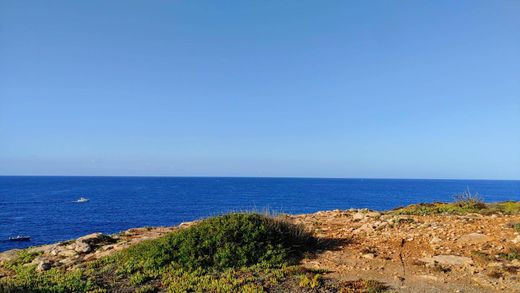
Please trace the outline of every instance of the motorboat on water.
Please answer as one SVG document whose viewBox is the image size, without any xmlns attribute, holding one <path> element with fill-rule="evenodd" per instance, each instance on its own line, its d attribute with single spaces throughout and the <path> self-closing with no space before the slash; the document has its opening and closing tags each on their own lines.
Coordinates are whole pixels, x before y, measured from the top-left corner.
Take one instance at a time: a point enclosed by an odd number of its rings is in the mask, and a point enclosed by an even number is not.
<svg viewBox="0 0 520 293">
<path fill-rule="evenodd" d="M 19 241 L 17 242 L 26 241 L 30 241 L 31 237 L 29 236 L 23 236 L 19 235 L 14 237 L 9 237 L 8 241 Z"/>
<path fill-rule="evenodd" d="M 84 203 L 89 201 L 89 199 L 82 197 L 80 198 L 74 202 L 80 203 Z"/>
</svg>

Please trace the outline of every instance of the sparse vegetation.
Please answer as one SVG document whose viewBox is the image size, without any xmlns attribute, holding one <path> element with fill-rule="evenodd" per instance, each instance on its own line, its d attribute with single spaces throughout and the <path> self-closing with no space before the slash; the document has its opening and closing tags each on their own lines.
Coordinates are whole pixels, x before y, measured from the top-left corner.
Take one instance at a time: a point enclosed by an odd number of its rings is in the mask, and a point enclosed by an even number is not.
<svg viewBox="0 0 520 293">
<path fill-rule="evenodd" d="M 14 259 L 5 263 L 3 267 L 14 270 L 20 267 L 20 266 L 24 266 L 31 263 L 37 256 L 41 254 L 40 252 L 33 252 L 28 249 L 27 249 L 22 250 L 17 252 L 17 257 Z"/>
<path fill-rule="evenodd" d="M 499 257 L 508 260 L 512 260 L 516 259 L 520 260 L 520 247 L 515 246 L 509 248 L 508 252 L 499 254 Z"/>
<path fill-rule="evenodd" d="M 467 190 L 462 193 L 458 194 L 457 193 L 454 197 L 455 202 L 453 203 L 464 209 L 469 209 L 478 210 L 483 209 L 486 207 L 483 201 L 483 200 L 478 193 L 476 193 L 472 194 L 468 188 Z"/>
<path fill-rule="evenodd" d="M 482 265 L 486 265 L 494 260 L 494 258 L 488 254 L 484 252 L 478 251 L 473 251 L 472 254 L 472 259 L 476 262 Z"/>
<path fill-rule="evenodd" d="M 19 265 L 14 268 L 15 276 L 12 278 L 8 278 L 0 279 L 0 292 L 84 292 L 96 289 L 98 287 L 80 270 L 75 270 L 71 272 L 64 272 L 54 268 L 48 271 L 42 272 L 36 272 L 36 265 Z"/>
<path fill-rule="evenodd" d="M 299 275 L 299 286 L 302 288 L 308 288 L 313 289 L 318 287 L 323 283 L 322 276 L 320 273 L 308 272 L 303 274 Z"/>
<path fill-rule="evenodd" d="M 378 253 L 377 247 L 373 246 L 369 246 L 364 248 L 361 250 L 361 253 L 366 254 L 372 254 L 377 255 Z"/>
<path fill-rule="evenodd" d="M 470 213 L 491 214 L 499 213 L 506 214 L 516 214 L 520 213 L 520 202 L 512 202 L 514 201 L 495 203 L 484 203 L 481 197 L 478 193 L 472 194 L 468 189 L 464 192 L 454 196 L 454 201 L 450 203 L 443 203 L 441 202 L 416 204 L 405 207 L 395 209 L 392 212 L 396 214 L 407 215 L 421 215 L 444 214 L 466 214 Z"/>
<path fill-rule="evenodd" d="M 510 223 L 509 222 L 508 227 L 512 228 L 518 232 L 520 232 L 520 223 Z"/>
<path fill-rule="evenodd" d="M 387 291 L 389 287 L 383 283 L 375 280 L 367 280 L 359 279 L 359 280 L 344 282 L 340 288 L 340 292 L 345 293 L 379 293 Z"/>
</svg>

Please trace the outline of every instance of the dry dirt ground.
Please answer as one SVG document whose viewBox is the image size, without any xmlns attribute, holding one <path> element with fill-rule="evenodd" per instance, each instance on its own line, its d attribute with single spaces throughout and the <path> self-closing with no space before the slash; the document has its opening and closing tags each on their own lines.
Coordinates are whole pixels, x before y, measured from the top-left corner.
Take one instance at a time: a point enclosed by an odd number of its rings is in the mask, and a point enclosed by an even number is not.
<svg viewBox="0 0 520 293">
<path fill-rule="evenodd" d="M 341 211 L 337 210 L 304 215 L 286 216 L 295 223 L 302 223 L 322 238 L 334 239 L 336 244 L 312 258 L 305 259 L 302 264 L 307 267 L 324 269 L 329 272 L 324 276 L 341 280 L 370 279 L 381 281 L 390 286 L 390 291 L 405 292 L 520 292 L 520 260 L 506 256 L 520 241 L 519 233 L 512 224 L 520 223 L 520 215 L 495 215 L 485 216 L 478 214 L 462 215 L 406 216 L 360 210 Z"/>
</svg>

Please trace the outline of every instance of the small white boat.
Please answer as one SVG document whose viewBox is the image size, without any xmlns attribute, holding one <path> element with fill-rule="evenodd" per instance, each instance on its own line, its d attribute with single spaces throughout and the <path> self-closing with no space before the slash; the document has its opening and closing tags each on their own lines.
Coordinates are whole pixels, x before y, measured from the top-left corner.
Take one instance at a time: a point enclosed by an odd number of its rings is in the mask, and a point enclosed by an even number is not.
<svg viewBox="0 0 520 293">
<path fill-rule="evenodd" d="M 24 241 L 30 241 L 30 236 L 25 236 L 19 235 L 15 237 L 9 237 L 8 240 L 11 241 L 15 241 L 19 242 Z"/>
<path fill-rule="evenodd" d="M 82 197 L 80 198 L 74 202 L 81 203 L 88 202 L 89 200 L 89 199 Z"/>
</svg>

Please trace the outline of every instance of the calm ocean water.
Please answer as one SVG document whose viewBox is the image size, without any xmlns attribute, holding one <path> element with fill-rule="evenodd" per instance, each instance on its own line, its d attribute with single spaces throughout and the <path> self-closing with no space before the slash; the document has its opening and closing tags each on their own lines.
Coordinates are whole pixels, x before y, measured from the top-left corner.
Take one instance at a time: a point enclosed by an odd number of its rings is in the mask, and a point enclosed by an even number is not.
<svg viewBox="0 0 520 293">
<path fill-rule="evenodd" d="M 95 232 L 113 233 L 133 227 L 165 225 L 175 225 L 181 222 L 235 210 L 268 209 L 290 213 L 308 213 L 321 210 L 359 208 L 382 210 L 419 202 L 451 201 L 454 195 L 468 188 L 473 192 L 477 192 L 487 201 L 520 200 L 520 181 L 446 180 L 398 180 L 376 179 L 312 179 L 290 178 L 198 178 L 152 177 L 0 177 L 0 251 L 66 240 Z M 8 237 L 16 235 L 31 235 L 31 241 L 18 243 L 5 241 Z M 91 199 L 86 203 L 74 203 L 80 196 Z"/>
</svg>

